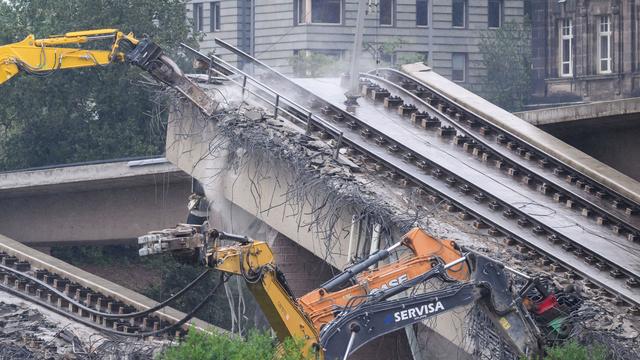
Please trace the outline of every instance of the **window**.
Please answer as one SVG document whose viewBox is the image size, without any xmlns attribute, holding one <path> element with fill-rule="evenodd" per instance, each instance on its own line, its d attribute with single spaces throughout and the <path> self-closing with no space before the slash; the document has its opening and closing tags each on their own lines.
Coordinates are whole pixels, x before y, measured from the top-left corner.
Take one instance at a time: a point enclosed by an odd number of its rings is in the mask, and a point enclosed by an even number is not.
<svg viewBox="0 0 640 360">
<path fill-rule="evenodd" d="M 611 23 L 610 18 L 607 14 L 607 16 L 601 16 L 599 22 L 599 30 L 598 53 L 598 57 L 599 61 L 598 70 L 599 73 L 612 73 L 611 40 Z"/>
<path fill-rule="evenodd" d="M 203 31 L 203 3 L 194 3 L 193 6 L 193 20 L 194 30 L 197 31 Z"/>
<path fill-rule="evenodd" d="M 221 2 L 217 1 L 215 2 L 211 2 L 210 5 L 210 32 L 220 31 L 220 3 Z"/>
<path fill-rule="evenodd" d="M 307 0 L 297 0 L 296 4 L 297 6 L 297 23 L 299 24 L 303 24 L 307 23 L 307 19 L 310 14 L 307 10 Z"/>
<path fill-rule="evenodd" d="M 500 28 L 502 21 L 502 14 L 503 0 L 488 0 L 488 28 Z"/>
<path fill-rule="evenodd" d="M 330 64 L 342 60 L 343 56 L 343 50 L 325 49 L 297 49 L 293 51 L 293 56 L 290 63 L 295 76 L 302 77 L 318 77 L 326 75 L 326 67 L 318 66 L 318 63 Z"/>
<path fill-rule="evenodd" d="M 429 25 L 429 21 L 428 0 L 416 0 L 416 26 L 427 26 Z"/>
<path fill-rule="evenodd" d="M 297 0 L 297 15 L 299 24 L 341 24 L 342 20 L 342 0 Z"/>
<path fill-rule="evenodd" d="M 572 41 L 573 37 L 572 19 L 563 19 L 560 28 L 560 76 L 565 77 L 569 77 L 573 75 Z"/>
<path fill-rule="evenodd" d="M 456 82 L 464 82 L 466 79 L 467 55 L 466 53 L 452 53 L 452 80 Z"/>
<path fill-rule="evenodd" d="M 466 0 L 452 0 L 452 27 L 466 27 Z"/>
<path fill-rule="evenodd" d="M 379 21 L 381 26 L 393 26 L 394 0 L 379 0 Z"/>
<path fill-rule="evenodd" d="M 393 51 L 381 51 L 379 54 L 379 60 L 384 63 L 389 65 L 390 66 L 394 66 L 397 62 L 397 56 L 395 52 Z"/>
</svg>

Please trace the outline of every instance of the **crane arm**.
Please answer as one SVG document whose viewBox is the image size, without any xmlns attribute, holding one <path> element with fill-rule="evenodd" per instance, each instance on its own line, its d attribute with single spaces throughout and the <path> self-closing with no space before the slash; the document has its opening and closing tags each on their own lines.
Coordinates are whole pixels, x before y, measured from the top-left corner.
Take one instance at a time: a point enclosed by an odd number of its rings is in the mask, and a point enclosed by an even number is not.
<svg viewBox="0 0 640 360">
<path fill-rule="evenodd" d="M 272 328 L 281 341 L 289 337 L 302 339 L 306 342 L 305 351 L 309 353 L 319 349 L 319 335 L 310 320 L 304 313 L 302 308 L 298 305 L 282 274 L 275 265 L 273 254 L 267 243 L 253 240 L 243 236 L 234 235 L 207 228 L 206 222 L 205 225 L 180 225 L 176 228 L 158 231 L 139 237 L 138 242 L 142 247 L 140 251 L 141 256 L 170 251 L 175 252 L 197 250 L 200 262 L 219 271 L 235 275 L 242 276 Z M 236 242 L 236 244 L 224 246 L 219 243 L 226 240 Z"/>
</svg>

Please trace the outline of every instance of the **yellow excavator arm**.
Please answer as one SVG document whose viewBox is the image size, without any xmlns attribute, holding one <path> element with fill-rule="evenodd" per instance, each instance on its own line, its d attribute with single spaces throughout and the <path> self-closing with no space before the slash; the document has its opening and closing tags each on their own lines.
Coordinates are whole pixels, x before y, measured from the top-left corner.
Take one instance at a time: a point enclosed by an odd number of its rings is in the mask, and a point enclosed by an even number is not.
<svg viewBox="0 0 640 360">
<path fill-rule="evenodd" d="M 282 274 L 276 267 L 273 253 L 267 243 L 211 229 L 206 226 L 184 224 L 172 229 L 151 232 L 147 235 L 139 237 L 138 241 L 141 246 L 140 255 L 144 256 L 169 251 L 173 252 L 197 250 L 202 263 L 224 273 L 242 276 L 280 341 L 290 337 L 305 341 L 305 356 L 315 353 L 319 359 L 324 359 L 319 349 L 319 334 L 301 306 L 297 303 Z M 231 241 L 235 244 L 221 245 L 219 241 Z"/>
<path fill-rule="evenodd" d="M 100 29 L 84 31 L 70 32 L 63 35 L 40 39 L 36 39 L 34 35 L 29 35 L 23 40 L 16 43 L 0 46 L 0 84 L 4 83 L 22 71 L 32 74 L 45 74 L 62 69 L 80 68 L 85 67 L 104 66 L 114 62 L 125 62 L 125 53 L 120 50 L 120 46 L 123 41 L 127 42 L 133 46 L 137 45 L 140 41 L 134 37 L 132 33 L 126 34 L 116 29 Z M 91 50 L 68 46 L 83 44 L 94 41 L 107 39 L 112 41 L 110 49 L 106 50 Z"/>
<path fill-rule="evenodd" d="M 281 342 L 288 337 L 303 339 L 307 343 L 306 350 L 311 351 L 318 346 L 319 336 L 309 318 L 305 315 L 303 310 L 295 301 L 293 295 L 282 280 L 278 278 L 278 271 L 275 264 L 273 254 L 267 243 L 260 241 L 249 240 L 239 245 L 215 248 L 207 254 L 207 259 L 206 263 L 220 271 L 241 276 L 245 279 L 246 283 Z M 229 239 L 232 235 L 221 233 L 215 236 L 222 239 Z"/>
<path fill-rule="evenodd" d="M 61 35 L 37 40 L 34 35 L 30 35 L 20 42 L 0 46 L 0 86 L 21 72 L 32 75 L 46 75 L 61 69 L 66 69 L 101 66 L 105 66 L 113 63 L 126 62 L 137 66 L 148 72 L 157 80 L 174 88 L 198 107 L 207 115 L 212 115 L 218 108 L 218 102 L 207 95 L 202 89 L 192 82 L 184 75 L 175 62 L 165 55 L 160 47 L 147 38 L 138 39 L 131 33 L 126 34 L 116 29 L 99 29 L 71 32 Z M 77 45 L 109 39 L 110 43 L 109 49 L 104 50 L 81 49 Z M 120 46 L 128 43 L 128 50 Z"/>
</svg>

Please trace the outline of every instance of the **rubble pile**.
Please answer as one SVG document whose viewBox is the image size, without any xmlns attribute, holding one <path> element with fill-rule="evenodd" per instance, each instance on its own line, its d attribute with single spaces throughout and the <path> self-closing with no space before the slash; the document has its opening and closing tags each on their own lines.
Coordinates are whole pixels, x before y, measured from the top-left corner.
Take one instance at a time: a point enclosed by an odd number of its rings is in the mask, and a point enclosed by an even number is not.
<svg viewBox="0 0 640 360">
<path fill-rule="evenodd" d="M 286 206 L 300 206 L 299 211 L 303 211 L 302 207 L 312 205 L 304 211 L 313 213 L 313 222 L 299 225 L 322 235 L 328 242 L 332 239 L 335 224 L 344 209 L 349 209 L 349 213 L 359 213 L 361 218 L 381 225 L 383 232 L 395 228 L 406 232 L 421 219 L 422 210 L 413 204 L 411 197 L 396 193 L 385 182 L 374 179 L 368 174 L 362 174 L 362 169 L 374 165 L 364 163 L 344 151 L 336 158 L 332 140 L 328 143 L 306 134 L 286 121 L 274 119 L 260 110 L 250 108 L 227 112 L 216 124 L 220 135 L 212 140 L 209 148 L 212 155 L 223 153 L 229 153 L 228 165 L 236 169 L 259 163 L 257 168 L 251 168 L 250 172 L 257 181 L 269 171 L 282 168 L 282 163 L 287 165 L 282 177 L 286 180 L 288 200 Z M 218 151 L 223 148 L 228 152 Z"/>
<path fill-rule="evenodd" d="M 55 360 L 88 359 L 153 359 L 154 355 L 163 348 L 163 342 L 151 342 L 126 338 L 107 337 L 99 333 L 72 323 L 63 326 L 60 317 L 39 308 L 33 305 L 12 299 L 8 302 L 0 301 L 0 360 L 41 359 Z"/>
</svg>

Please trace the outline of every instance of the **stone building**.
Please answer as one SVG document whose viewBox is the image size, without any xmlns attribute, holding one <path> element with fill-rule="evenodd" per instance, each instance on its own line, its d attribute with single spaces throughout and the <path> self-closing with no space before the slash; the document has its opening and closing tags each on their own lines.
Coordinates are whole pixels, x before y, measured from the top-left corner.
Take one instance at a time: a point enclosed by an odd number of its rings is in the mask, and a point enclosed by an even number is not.
<svg viewBox="0 0 640 360">
<path fill-rule="evenodd" d="M 236 0 L 205 1 L 192 0 L 187 5 L 188 16 L 193 19 L 196 30 L 206 33 L 200 47 L 205 51 L 214 48 L 213 38 L 218 37 L 236 45 L 285 74 L 304 75 L 296 72 L 291 59 L 302 54 L 319 53 L 347 62 L 352 47 L 357 13 L 357 0 L 270 0 L 266 1 Z M 524 0 L 371 0 L 372 5 L 366 21 L 365 42 L 375 48 L 383 44 L 400 44 L 391 52 L 378 57 L 389 63 L 425 61 L 441 74 L 454 80 L 473 90 L 479 90 L 485 74 L 478 46 L 482 32 L 500 27 L 507 21 L 522 21 L 524 14 Z"/>
<path fill-rule="evenodd" d="M 640 4 L 633 0 L 533 0 L 532 6 L 534 91 L 534 95 L 546 98 L 547 102 L 563 102 L 581 100 L 589 101 L 639 96 L 638 51 L 640 40 L 637 36 Z"/>
</svg>

